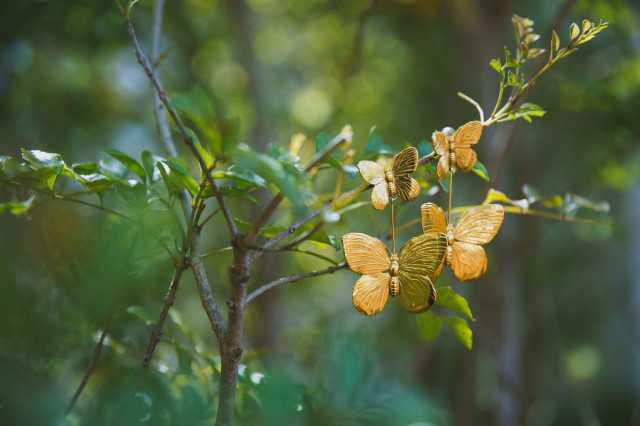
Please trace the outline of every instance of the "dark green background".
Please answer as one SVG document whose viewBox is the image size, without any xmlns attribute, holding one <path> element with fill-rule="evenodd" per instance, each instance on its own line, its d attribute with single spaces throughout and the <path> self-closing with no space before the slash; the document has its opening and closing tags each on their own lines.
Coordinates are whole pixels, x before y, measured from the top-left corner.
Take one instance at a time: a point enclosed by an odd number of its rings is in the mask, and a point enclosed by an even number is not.
<svg viewBox="0 0 640 426">
<path fill-rule="evenodd" d="M 372 124 L 394 150 L 430 138 L 431 132 L 476 118 L 476 110 L 455 95 L 458 90 L 477 99 L 489 113 L 497 95 L 497 75 L 487 64 L 514 42 L 509 17 L 514 13 L 532 18 L 546 48 L 552 26 L 566 45 L 570 22 L 609 20 L 611 27 L 556 65 L 526 97 L 549 112 L 542 118 L 493 126 L 485 131 L 477 150 L 492 179 L 490 185 L 473 174 L 457 175 L 455 205 L 480 204 L 490 186 L 521 199 L 520 186 L 529 182 L 545 196 L 570 192 L 610 203 L 614 229 L 510 215 L 488 250 L 489 270 L 478 282 L 458 284 L 448 271 L 441 278 L 467 297 L 475 317 L 473 350 L 466 350 L 446 327 L 434 342 L 421 342 L 415 319 L 392 300 L 379 316 L 367 319 L 351 307 L 351 291 L 358 275 L 348 271 L 285 286 L 265 296 L 248 312 L 245 343 L 246 371 L 239 384 L 239 424 L 345 424 L 628 425 L 640 424 L 640 148 L 640 11 L 635 1 L 438 1 L 256 0 L 240 1 L 168 0 L 161 49 L 169 49 L 160 71 L 169 95 L 202 90 L 213 98 L 217 118 L 239 119 L 244 142 L 261 151 L 271 140 L 287 146 L 293 133 L 304 132 L 312 141 L 319 130 L 335 134 L 348 122 L 354 127 L 354 147 L 362 154 Z M 0 216 L 0 424 L 64 424 L 64 411 L 89 362 L 100 329 L 113 308 L 111 330 L 98 367 L 68 421 L 72 424 L 111 423 L 122 402 L 120 396 L 138 368 L 151 329 L 126 308 L 140 305 L 156 316 L 171 276 L 171 265 L 157 245 L 124 221 L 72 205 L 46 201 L 23 217 Z M 97 160 L 113 147 L 137 157 L 143 148 L 164 156 L 153 119 L 150 86 L 136 60 L 117 6 L 113 1 L 57 1 L 2 2 L 0 13 L 0 154 L 20 158 L 20 147 L 60 153 L 70 164 Z M 203 362 L 200 367 L 176 356 L 176 345 L 161 343 L 139 399 L 119 411 L 127 422 L 152 415 L 151 424 L 208 424 L 216 408 L 207 400 L 215 390 L 215 372 L 202 359 L 216 363 L 217 348 L 188 270 L 177 299 L 170 336 Z M 324 267 L 322 260 L 286 253 L 279 260 L 269 259 L 249 284 L 254 287 L 271 278 Z M 376 234 L 376 222 L 387 223 L 388 216 L 367 207 L 353 211 L 327 230 L 337 237 L 351 230 Z M 225 305 L 228 254 L 205 260 L 219 305 Z M 142 0 L 131 15 L 145 50 L 148 46 L 152 1 Z M 203 234 L 207 251 L 229 245 L 223 221 L 214 221 Z M 144 219 L 161 233 L 176 233 L 168 218 L 149 214 Z M 429 199 L 425 192 L 399 215 L 399 224 L 417 217 L 419 205 Z M 335 174 L 321 179 L 318 191 L 332 193 Z M 232 211 L 248 220 L 253 205 L 237 203 Z M 267 376 L 257 385 L 250 380 L 252 372 Z M 321 253 L 339 259 L 342 255 L 327 247 Z M 443 206 L 447 200 L 441 191 L 432 199 Z M 402 241 L 419 232 L 417 227 L 399 236 Z M 280 217 L 278 225 L 287 225 L 289 213 Z M 361 183 L 358 178 L 345 182 L 348 188 Z M 530 63 L 529 74 L 544 62 Z"/>
</svg>

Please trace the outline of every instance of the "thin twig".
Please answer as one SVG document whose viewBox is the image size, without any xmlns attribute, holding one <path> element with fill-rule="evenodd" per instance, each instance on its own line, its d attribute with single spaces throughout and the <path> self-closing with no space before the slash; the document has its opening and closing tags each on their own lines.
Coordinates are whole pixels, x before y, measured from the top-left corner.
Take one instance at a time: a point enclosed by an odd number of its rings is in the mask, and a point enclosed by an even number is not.
<svg viewBox="0 0 640 426">
<path fill-rule="evenodd" d="M 166 93 L 162 87 L 160 81 L 155 75 L 148 59 L 142 51 L 136 36 L 134 28 L 129 17 L 125 16 L 127 22 L 128 32 L 133 43 L 138 61 L 140 63 L 160 98 L 182 134 L 185 143 L 197 160 L 201 168 L 213 190 L 213 191 L 225 218 L 228 227 L 233 239 L 238 233 L 237 228 L 225 202 L 223 196 L 213 178 L 209 168 L 195 146 L 194 142 L 176 111 L 170 102 Z"/>
<path fill-rule="evenodd" d="M 323 211 L 344 200 L 354 196 L 362 192 L 371 188 L 371 184 L 366 183 L 342 194 L 338 198 L 330 200 L 320 207 L 312 212 L 306 217 L 294 223 L 266 242 L 263 247 L 268 248 L 272 247 L 286 237 L 296 232 L 299 228 L 320 215 Z M 250 265 L 252 263 L 261 256 L 262 252 L 256 251 L 249 256 L 248 261 Z"/>
<path fill-rule="evenodd" d="M 97 365 L 102 348 L 107 334 L 109 329 L 113 312 L 113 308 L 109 313 L 104 327 L 103 328 L 100 338 L 96 346 L 95 346 L 93 355 L 91 361 L 87 370 L 82 380 L 73 396 L 65 413 L 66 414 L 70 413 L 91 376 Z"/>
<path fill-rule="evenodd" d="M 347 268 L 347 262 L 343 262 L 339 264 L 320 271 L 313 271 L 281 278 L 264 285 L 255 290 L 246 297 L 245 302 L 245 306 L 255 298 L 266 291 L 283 284 L 290 283 L 306 278 L 329 274 L 333 273 L 338 270 Z"/>
<path fill-rule="evenodd" d="M 418 161 L 417 166 L 418 167 L 419 167 L 423 166 L 432 161 L 436 159 L 439 156 L 434 152 L 423 157 Z"/>
<path fill-rule="evenodd" d="M 479 113 L 480 117 L 480 122 L 484 124 L 484 113 L 480 105 L 474 100 L 461 92 L 457 92 L 457 95 L 461 98 L 465 100 L 475 106 Z"/>
<path fill-rule="evenodd" d="M 187 268 L 186 261 L 186 256 L 183 251 L 181 259 L 181 263 L 177 266 L 171 283 L 168 291 L 165 297 L 161 311 L 155 326 L 151 334 L 149 343 L 146 350 L 144 359 L 140 368 L 133 381 L 133 389 L 138 389 L 142 383 L 142 379 L 148 369 L 156 347 L 160 340 L 165 321 L 169 311 L 174 302 L 182 273 Z"/>
<path fill-rule="evenodd" d="M 287 250 L 293 248 L 303 242 L 310 237 L 324 225 L 324 221 L 319 221 L 313 228 L 306 232 L 302 234 L 296 239 L 288 244 L 278 248 L 281 250 Z"/>
</svg>

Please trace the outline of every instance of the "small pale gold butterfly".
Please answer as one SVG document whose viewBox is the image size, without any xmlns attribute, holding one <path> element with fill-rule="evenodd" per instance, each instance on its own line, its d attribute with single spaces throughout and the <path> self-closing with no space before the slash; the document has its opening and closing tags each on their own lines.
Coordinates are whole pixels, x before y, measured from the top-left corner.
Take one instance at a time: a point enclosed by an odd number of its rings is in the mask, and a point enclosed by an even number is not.
<svg viewBox="0 0 640 426">
<path fill-rule="evenodd" d="M 455 225 L 448 224 L 443 209 L 432 203 L 426 203 L 421 206 L 422 227 L 424 233 L 439 232 L 446 233 L 448 246 L 442 262 L 430 279 L 435 282 L 440 274 L 443 264 L 450 265 L 458 281 L 468 281 L 476 279 L 482 275 L 487 270 L 487 257 L 481 245 L 490 242 L 497 233 L 503 220 L 504 214 L 504 209 L 502 205 L 490 204 L 475 207 L 465 211 L 457 219 Z"/>
<path fill-rule="evenodd" d="M 357 282 L 353 290 L 353 304 L 358 311 L 366 315 L 376 315 L 383 309 L 390 293 L 393 297 L 399 296 L 401 304 L 411 313 L 426 312 L 436 302 L 436 292 L 428 275 L 433 273 L 442 261 L 447 245 L 446 235 L 439 232 L 429 232 L 413 238 L 405 243 L 398 254 L 392 253 L 379 239 L 360 233 L 350 233 L 343 236 L 342 241 L 346 260 L 352 270 L 363 275 Z"/>
<path fill-rule="evenodd" d="M 387 206 L 390 198 L 393 199 L 397 196 L 407 202 L 413 201 L 419 194 L 420 188 L 416 180 L 408 176 L 416 170 L 418 161 L 418 153 L 415 148 L 410 147 L 395 155 L 390 161 L 386 159 L 381 159 L 376 162 L 370 161 L 360 161 L 357 166 L 364 180 L 374 186 L 371 196 L 373 206 L 378 210 L 384 210 Z"/>
<path fill-rule="evenodd" d="M 483 127 L 481 121 L 472 121 L 458 128 L 452 136 L 444 132 L 434 132 L 432 136 L 432 142 L 435 151 L 440 157 L 437 167 L 437 175 L 440 180 L 445 179 L 449 173 L 453 171 L 455 167 L 464 172 L 470 171 L 476 163 L 477 159 L 477 155 L 470 147 L 476 144 L 479 140 L 481 136 Z"/>
</svg>

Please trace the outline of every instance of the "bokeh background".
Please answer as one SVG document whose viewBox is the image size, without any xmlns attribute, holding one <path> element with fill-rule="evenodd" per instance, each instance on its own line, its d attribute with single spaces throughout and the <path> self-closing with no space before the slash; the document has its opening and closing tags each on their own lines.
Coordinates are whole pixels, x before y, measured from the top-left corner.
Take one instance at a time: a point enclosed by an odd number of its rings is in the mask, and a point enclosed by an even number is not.
<svg viewBox="0 0 640 426">
<path fill-rule="evenodd" d="M 351 305 L 351 291 L 358 275 L 348 271 L 287 285 L 259 298 L 247 316 L 244 367 L 239 389 L 239 424 L 640 425 L 640 79 L 640 4 L 631 0 L 540 0 L 412 0 L 167 0 L 164 22 L 161 74 L 169 95 L 206 96 L 213 103 L 216 117 L 239 121 L 243 141 L 262 152 L 270 141 L 287 146 L 292 135 L 301 131 L 312 140 L 320 130 L 335 134 L 348 122 L 355 132 L 353 147 L 362 153 L 372 124 L 395 150 L 427 140 L 433 131 L 477 118 L 476 110 L 456 96 L 457 90 L 472 96 L 489 112 L 497 94 L 497 77 L 488 62 L 513 45 L 512 13 L 532 18 L 544 48 L 554 27 L 565 45 L 570 22 L 608 20 L 610 27 L 550 70 L 526 97 L 549 112 L 532 123 L 512 122 L 487 128 L 477 150 L 492 179 L 487 183 L 471 173 L 457 178 L 454 205 L 478 204 L 491 186 L 519 199 L 523 183 L 534 185 L 543 195 L 572 193 L 609 203 L 612 228 L 507 214 L 499 235 L 488 247 L 489 271 L 476 282 L 459 284 L 448 271 L 441 279 L 466 297 L 474 314 L 472 350 L 465 349 L 446 327 L 435 341 L 421 341 L 416 319 L 393 302 L 376 318 L 363 317 Z M 0 216 L 0 424 L 96 424 L 113 422 L 121 406 L 123 393 L 137 370 L 173 269 L 163 251 L 132 225 L 91 209 L 49 201 L 35 206 L 26 217 Z M 102 151 L 112 147 L 137 156 L 144 149 L 166 156 L 155 129 L 150 86 L 137 62 L 116 2 L 28 1 L 0 4 L 0 154 L 20 157 L 20 147 L 60 153 L 69 162 L 79 163 L 106 158 Z M 165 338 L 127 421 L 158 424 L 210 424 L 214 411 L 217 348 L 189 272 L 185 275 Z M 254 287 L 272 278 L 326 266 L 321 260 L 295 253 L 263 261 L 250 284 Z M 327 229 L 337 237 L 350 231 L 385 232 L 389 218 L 368 207 L 352 211 Z M 74 410 L 65 420 L 64 411 L 89 362 L 99 334 L 109 321 L 109 333 L 100 363 Z M 224 254 L 205 260 L 217 299 L 224 306 L 229 255 Z M 141 0 L 132 15 L 144 48 L 149 46 L 152 0 Z M 204 235 L 207 251 L 229 245 L 224 223 L 213 221 Z M 151 213 L 144 220 L 161 233 L 177 234 L 170 217 Z M 399 215 L 399 224 L 417 217 L 417 206 L 430 198 L 425 192 Z M 318 183 L 320 190 L 331 194 L 336 175 L 328 175 Z M 234 214 L 247 218 L 255 207 L 237 204 Z M 342 254 L 328 247 L 321 253 L 339 260 Z M 544 56 L 529 64 L 529 75 L 544 62 Z M 401 242 L 418 232 L 417 226 L 399 236 Z M 442 190 L 431 199 L 444 206 Z M 360 184 L 359 179 L 345 181 L 347 187 Z"/>
</svg>

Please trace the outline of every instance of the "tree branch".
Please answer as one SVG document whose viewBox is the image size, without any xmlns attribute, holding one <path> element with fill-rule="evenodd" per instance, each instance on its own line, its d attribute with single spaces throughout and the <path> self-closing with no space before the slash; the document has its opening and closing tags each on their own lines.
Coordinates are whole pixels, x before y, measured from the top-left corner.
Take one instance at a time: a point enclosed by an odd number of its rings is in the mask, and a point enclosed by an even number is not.
<svg viewBox="0 0 640 426">
<path fill-rule="evenodd" d="M 197 160 L 208 181 L 212 188 L 226 221 L 233 240 L 238 233 L 236 226 L 220 191 L 212 176 L 211 172 L 209 168 L 195 146 L 194 142 L 180 118 L 168 99 L 166 93 L 163 89 L 160 81 L 156 76 L 147 58 L 142 51 L 136 36 L 134 28 L 128 15 L 125 15 L 129 34 L 134 46 L 136 56 L 152 84 L 157 94 L 172 118 L 177 125 L 187 146 Z"/>
<path fill-rule="evenodd" d="M 280 250 L 288 250 L 293 248 L 299 244 L 303 242 L 310 237 L 323 226 L 324 223 L 320 220 L 313 228 L 299 236 L 298 238 L 288 244 L 278 248 Z"/>
<path fill-rule="evenodd" d="M 333 273 L 338 270 L 347 268 L 347 262 L 343 262 L 339 264 L 320 271 L 313 271 L 281 278 L 264 285 L 255 290 L 246 297 L 245 302 L 245 306 L 255 298 L 266 291 L 282 284 L 291 283 L 306 278 L 329 274 Z"/>
<path fill-rule="evenodd" d="M 141 386 L 142 379 L 148 369 L 154 352 L 156 347 L 159 342 L 162 335 L 162 329 L 169 311 L 175 300 L 175 298 L 183 271 L 187 268 L 186 261 L 186 256 L 183 251 L 180 261 L 180 264 L 176 266 L 173 278 L 166 296 L 163 303 L 162 309 L 155 326 L 151 334 L 149 343 L 140 369 L 134 378 L 133 385 L 133 389 L 137 389 Z"/>
<path fill-rule="evenodd" d="M 95 347 L 93 355 L 91 361 L 87 370 L 82 380 L 73 396 L 65 413 L 66 414 L 70 413 L 91 376 L 94 370 L 97 365 L 104 341 L 109 329 L 113 312 L 113 308 L 109 313 L 107 318 L 106 323 L 102 331 L 99 341 Z"/>
<path fill-rule="evenodd" d="M 227 325 L 222 317 L 216 304 L 212 297 L 209 283 L 202 260 L 200 241 L 200 233 L 195 231 L 191 237 L 191 249 L 190 262 L 203 307 L 209 319 L 212 328 L 219 342 L 222 342 L 227 332 Z"/>
</svg>

